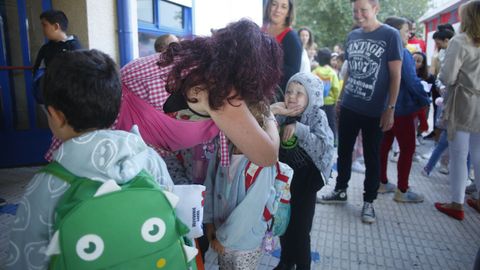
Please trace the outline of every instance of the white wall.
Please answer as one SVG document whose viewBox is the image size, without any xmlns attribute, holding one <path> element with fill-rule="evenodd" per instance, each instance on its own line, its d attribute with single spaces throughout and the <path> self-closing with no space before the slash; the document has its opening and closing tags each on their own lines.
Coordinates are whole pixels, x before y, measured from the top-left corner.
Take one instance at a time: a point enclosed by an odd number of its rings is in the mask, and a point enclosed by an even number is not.
<svg viewBox="0 0 480 270">
<path fill-rule="evenodd" d="M 63 0 L 53 0 L 52 3 L 53 8 L 63 10 L 66 14 L 69 20 L 69 28 L 67 33 L 77 35 L 84 48 L 91 49 L 97 49 L 109 54 L 118 64 L 119 60 L 119 55 L 117 25 L 116 0 L 83 0 L 79 1 Z"/>
<path fill-rule="evenodd" d="M 263 7 L 261 0 L 195 0 L 193 6 L 193 35 L 203 36 L 210 35 L 210 30 L 213 29 L 223 28 L 229 23 L 245 17 L 249 18 L 261 26 L 262 22 Z"/>
<path fill-rule="evenodd" d="M 89 39 L 88 48 L 100 50 L 112 56 L 119 63 L 119 58 L 118 51 L 119 53 L 118 35 L 117 31 L 118 27 L 117 20 L 117 14 L 116 1 L 110 0 L 104 0 L 100 1 L 96 0 L 86 0 L 87 13 L 88 19 L 88 35 Z"/>
</svg>

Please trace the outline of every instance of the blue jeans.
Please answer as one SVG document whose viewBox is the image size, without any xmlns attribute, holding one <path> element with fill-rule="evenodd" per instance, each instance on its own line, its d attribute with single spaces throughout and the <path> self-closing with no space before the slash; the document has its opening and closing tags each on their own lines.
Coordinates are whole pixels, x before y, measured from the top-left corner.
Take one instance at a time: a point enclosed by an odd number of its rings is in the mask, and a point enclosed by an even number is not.
<svg viewBox="0 0 480 270">
<path fill-rule="evenodd" d="M 427 163 L 424 168 L 425 172 L 426 171 L 429 175 L 441 157 L 443 153 L 448 147 L 447 132 L 446 130 L 442 130 L 439 140 Z M 470 167 L 470 155 L 468 155 L 467 162 L 467 169 L 471 168 Z"/>
<path fill-rule="evenodd" d="M 424 169 L 429 175 L 439 160 L 444 151 L 448 148 L 448 145 L 447 134 L 446 130 L 443 130 L 439 138 L 438 142 L 427 163 Z"/>
</svg>

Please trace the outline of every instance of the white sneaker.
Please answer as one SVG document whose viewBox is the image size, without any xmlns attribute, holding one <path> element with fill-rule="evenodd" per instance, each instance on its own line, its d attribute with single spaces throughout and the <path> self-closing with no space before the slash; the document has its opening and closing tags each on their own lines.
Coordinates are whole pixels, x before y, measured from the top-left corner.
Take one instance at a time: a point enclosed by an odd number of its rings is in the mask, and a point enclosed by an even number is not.
<svg viewBox="0 0 480 270">
<path fill-rule="evenodd" d="M 440 173 L 448 175 L 446 174 L 449 174 L 449 170 L 447 166 L 443 165 L 442 164 L 438 170 Z"/>
<path fill-rule="evenodd" d="M 398 189 L 397 189 L 394 196 L 393 200 L 397 202 L 412 203 L 417 203 L 422 202 L 424 201 L 424 197 L 422 194 L 416 193 L 412 191 L 409 189 L 404 193 L 403 193 Z"/>
<path fill-rule="evenodd" d="M 424 138 L 420 135 L 421 136 L 417 136 L 417 142 L 421 145 L 425 144 L 424 143 Z"/>
<path fill-rule="evenodd" d="M 354 172 L 361 173 L 365 173 L 365 166 L 361 164 L 358 160 L 357 160 L 352 163 L 351 171 L 352 170 Z"/>
<path fill-rule="evenodd" d="M 414 153 L 412 160 L 415 162 L 419 162 L 421 160 L 420 156 L 416 153 Z"/>
<path fill-rule="evenodd" d="M 421 154 L 420 157 L 421 158 L 425 160 L 429 160 L 431 156 L 431 153 L 423 153 L 425 154 Z"/>
<path fill-rule="evenodd" d="M 398 162 L 399 154 L 399 152 L 393 152 L 393 153 L 390 159 L 391 162 Z"/>
<path fill-rule="evenodd" d="M 380 183 L 379 187 L 377 191 L 377 192 L 381 194 L 390 193 L 394 192 L 396 189 L 397 188 L 396 185 L 389 182 L 385 183 L 387 184 L 381 183 Z"/>
<path fill-rule="evenodd" d="M 421 175 L 428 178 L 429 176 L 430 178 L 430 174 L 431 173 L 427 172 L 426 168 L 422 168 L 424 169 L 421 169 Z"/>
</svg>

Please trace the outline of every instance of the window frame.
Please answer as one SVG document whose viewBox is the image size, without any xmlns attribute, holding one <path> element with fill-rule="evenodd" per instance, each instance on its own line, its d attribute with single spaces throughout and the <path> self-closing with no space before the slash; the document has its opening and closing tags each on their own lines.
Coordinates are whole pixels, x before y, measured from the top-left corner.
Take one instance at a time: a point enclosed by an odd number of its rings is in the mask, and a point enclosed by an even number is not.
<svg viewBox="0 0 480 270">
<path fill-rule="evenodd" d="M 164 0 L 152 0 L 153 4 L 153 19 L 154 23 L 147 23 L 143 21 L 137 19 L 138 25 L 138 32 L 141 33 L 157 35 L 167 34 L 167 33 L 182 37 L 192 36 L 192 7 L 187 6 L 180 4 L 176 2 Z M 183 25 L 182 29 L 160 25 L 160 20 L 159 16 L 160 10 L 160 1 L 166 2 L 172 4 L 182 7 L 183 17 Z"/>
</svg>

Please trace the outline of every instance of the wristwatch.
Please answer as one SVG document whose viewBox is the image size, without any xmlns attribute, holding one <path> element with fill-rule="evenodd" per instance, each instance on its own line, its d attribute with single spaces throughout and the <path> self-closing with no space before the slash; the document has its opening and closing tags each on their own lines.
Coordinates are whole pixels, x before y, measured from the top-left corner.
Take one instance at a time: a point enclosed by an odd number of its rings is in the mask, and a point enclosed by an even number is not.
<svg viewBox="0 0 480 270">
<path fill-rule="evenodd" d="M 393 110 L 395 109 L 395 105 L 388 105 L 387 108 Z"/>
</svg>

